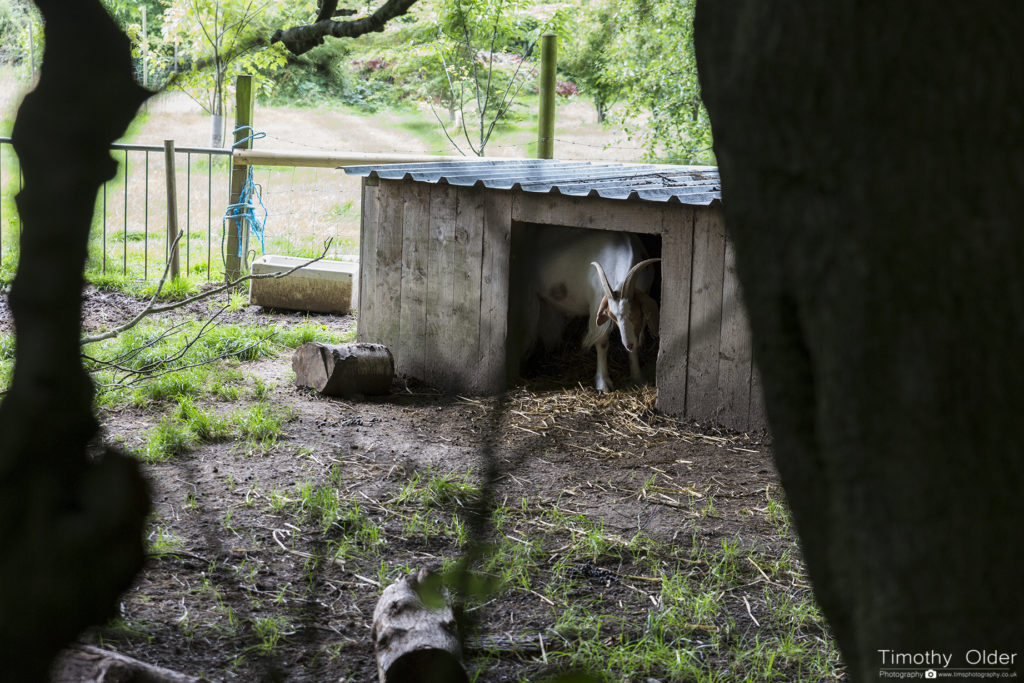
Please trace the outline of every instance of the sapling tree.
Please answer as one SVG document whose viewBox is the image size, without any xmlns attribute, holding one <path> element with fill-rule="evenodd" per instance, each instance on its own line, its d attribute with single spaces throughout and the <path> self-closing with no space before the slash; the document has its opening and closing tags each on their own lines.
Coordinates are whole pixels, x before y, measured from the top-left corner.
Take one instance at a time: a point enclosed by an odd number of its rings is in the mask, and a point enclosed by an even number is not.
<svg viewBox="0 0 1024 683">
<path fill-rule="evenodd" d="M 526 17 L 525 10 L 532 6 L 532 0 L 444 0 L 440 6 L 436 49 L 442 63 L 448 92 L 442 99 L 450 102 L 457 114 L 451 126 L 437 117 L 447 138 L 459 152 L 465 154 L 464 147 L 477 156 L 482 156 L 498 123 L 506 117 L 523 87 L 537 74 L 529 61 L 541 33 L 559 29 L 565 16 L 559 10 L 544 25 Z M 517 45 L 521 48 L 513 52 L 508 50 Z"/>
<path fill-rule="evenodd" d="M 254 74 L 259 86 L 263 74 L 281 67 L 288 61 L 283 46 L 267 45 L 264 37 L 268 32 L 270 2 L 258 3 L 253 0 L 172 0 L 164 11 L 162 24 L 163 46 L 159 53 L 164 58 L 165 70 L 179 73 L 170 86 L 188 93 L 211 117 L 211 147 L 221 147 L 224 141 L 225 127 L 225 102 L 234 76 L 243 73 Z M 170 52 L 168 46 L 178 46 Z M 175 61 L 167 66 L 168 59 Z"/>
<path fill-rule="evenodd" d="M 618 8 L 615 0 L 591 0 L 580 7 L 573 31 L 567 33 L 558 60 L 558 66 L 580 89 L 581 94 L 591 99 L 596 110 L 598 123 L 604 123 L 610 107 L 624 96 L 627 87 L 619 79 L 619 70 L 609 63 L 611 59 L 610 48 L 619 32 Z"/>
</svg>

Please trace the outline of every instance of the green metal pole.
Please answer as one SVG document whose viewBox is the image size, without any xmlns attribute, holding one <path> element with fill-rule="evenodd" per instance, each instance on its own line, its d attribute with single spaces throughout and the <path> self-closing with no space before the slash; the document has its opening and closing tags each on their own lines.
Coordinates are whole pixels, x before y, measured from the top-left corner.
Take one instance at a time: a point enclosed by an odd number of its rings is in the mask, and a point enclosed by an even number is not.
<svg viewBox="0 0 1024 683">
<path fill-rule="evenodd" d="M 552 159 L 554 148 L 555 92 L 556 78 L 557 38 L 555 34 L 549 33 L 542 36 L 541 43 L 541 61 L 539 114 L 537 158 L 544 159 Z"/>
<path fill-rule="evenodd" d="M 228 226 L 227 244 L 225 258 L 225 279 L 229 282 L 240 277 L 248 242 L 248 225 L 243 222 L 239 225 L 232 219 Z M 251 75 L 239 75 L 236 80 L 235 129 L 253 124 L 254 95 Z M 229 203 L 234 205 L 238 202 L 247 178 L 247 166 L 232 161 L 231 169 Z M 243 129 L 234 134 L 234 141 L 236 148 L 245 149 L 251 148 L 252 144 L 251 140 L 238 144 L 253 132 Z M 239 256 L 240 251 L 244 256 Z"/>
</svg>

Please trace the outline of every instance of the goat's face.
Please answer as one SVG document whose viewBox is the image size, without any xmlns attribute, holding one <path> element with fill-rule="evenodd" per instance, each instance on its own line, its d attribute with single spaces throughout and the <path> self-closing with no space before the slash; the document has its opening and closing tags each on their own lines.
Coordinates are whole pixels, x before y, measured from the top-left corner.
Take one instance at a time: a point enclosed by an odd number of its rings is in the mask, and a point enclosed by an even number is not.
<svg viewBox="0 0 1024 683">
<path fill-rule="evenodd" d="M 630 352 L 640 348 L 643 328 L 646 323 L 652 335 L 657 337 L 659 321 L 656 302 L 644 292 L 634 291 L 632 297 L 621 297 L 618 292 L 614 292 L 612 297 L 605 296 L 598 309 L 596 319 L 597 325 L 601 326 L 610 320 L 614 321 L 619 330 L 622 343 L 626 350 Z"/>
<path fill-rule="evenodd" d="M 643 327 L 646 321 L 654 337 L 658 336 L 659 318 L 657 304 L 645 291 L 648 283 L 639 288 L 637 275 L 644 267 L 659 262 L 660 258 L 645 260 L 635 264 L 629 269 L 623 281 L 621 290 L 614 290 L 609 282 L 604 269 L 599 262 L 592 262 L 601 284 L 604 295 L 595 315 L 598 328 L 611 320 L 615 322 L 620 332 L 622 342 L 627 351 L 631 353 L 638 349 Z"/>
</svg>

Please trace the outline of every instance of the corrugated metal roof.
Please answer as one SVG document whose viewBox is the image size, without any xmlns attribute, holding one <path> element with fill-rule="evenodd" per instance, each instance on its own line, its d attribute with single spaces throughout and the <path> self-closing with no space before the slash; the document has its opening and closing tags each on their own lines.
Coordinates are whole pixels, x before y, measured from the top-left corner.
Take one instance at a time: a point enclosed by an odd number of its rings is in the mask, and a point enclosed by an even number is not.
<svg viewBox="0 0 1024 683">
<path fill-rule="evenodd" d="M 721 199 L 719 175 L 717 167 L 606 163 L 527 159 L 523 160 L 474 160 L 344 167 L 346 173 L 359 176 L 507 190 L 616 199 L 632 199 L 706 206 Z"/>
</svg>

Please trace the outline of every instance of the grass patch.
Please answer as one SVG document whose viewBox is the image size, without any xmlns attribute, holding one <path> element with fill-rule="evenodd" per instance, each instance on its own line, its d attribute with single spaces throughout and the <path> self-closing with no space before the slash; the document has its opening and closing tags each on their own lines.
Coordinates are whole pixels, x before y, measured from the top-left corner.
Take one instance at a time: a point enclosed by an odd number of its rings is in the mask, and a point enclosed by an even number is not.
<svg viewBox="0 0 1024 683">
<path fill-rule="evenodd" d="M 283 425 L 292 418 L 291 412 L 261 403 L 244 410 L 238 411 L 232 414 L 231 421 L 242 438 L 246 439 L 250 445 L 259 445 L 265 449 L 272 447 L 283 433 Z"/>
<path fill-rule="evenodd" d="M 351 333 L 343 335 L 329 330 L 324 326 L 309 323 L 288 327 L 273 325 L 216 324 L 202 331 L 202 323 L 194 321 L 174 323 L 162 320 L 145 322 L 113 339 L 87 345 L 84 350 L 91 359 L 86 366 L 95 373 L 99 390 L 97 401 L 100 405 L 111 407 L 125 404 L 143 406 L 153 402 L 165 402 L 206 395 L 229 401 L 239 399 L 243 375 L 232 363 L 268 358 L 309 341 L 339 343 L 351 338 Z M 254 392 L 257 399 L 265 398 L 272 387 L 257 382 Z M 129 371 L 149 375 L 142 381 Z"/>
<path fill-rule="evenodd" d="M 183 550 L 184 545 L 180 537 L 162 524 L 154 524 L 147 535 L 146 542 L 147 553 L 156 556 L 169 555 Z"/>
<path fill-rule="evenodd" d="M 197 407 L 191 397 L 183 397 L 179 402 L 177 414 L 177 419 L 189 428 L 192 433 L 200 442 L 216 442 L 228 439 L 231 434 L 231 427 L 229 421 Z"/>
<path fill-rule="evenodd" d="M 164 416 L 156 426 L 147 433 L 145 446 L 139 454 L 143 461 L 152 463 L 168 461 L 186 453 L 195 445 L 195 439 L 186 426 L 176 419 Z"/>
</svg>

